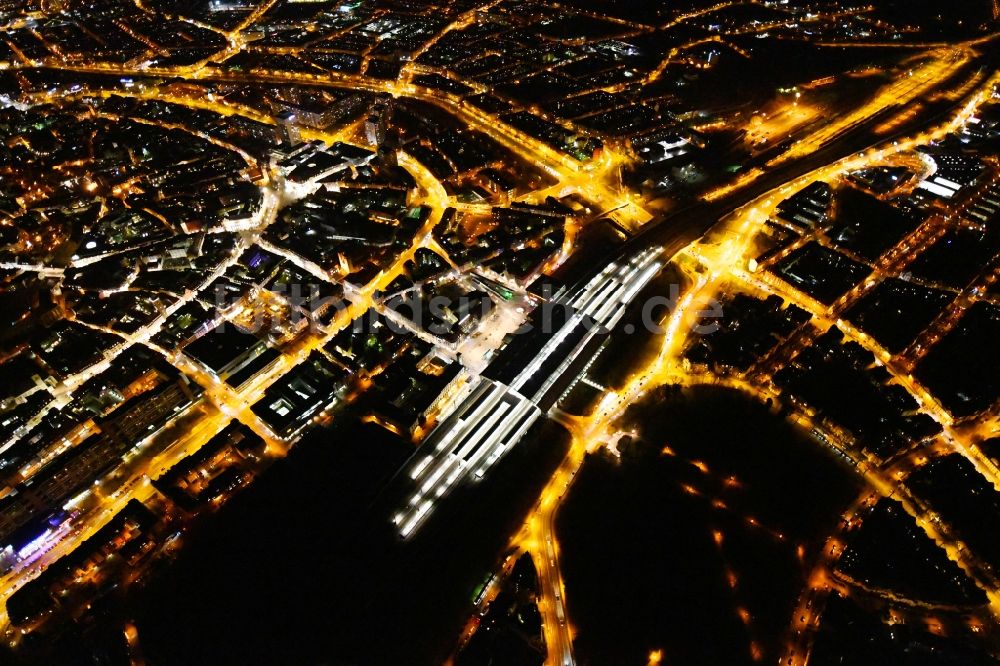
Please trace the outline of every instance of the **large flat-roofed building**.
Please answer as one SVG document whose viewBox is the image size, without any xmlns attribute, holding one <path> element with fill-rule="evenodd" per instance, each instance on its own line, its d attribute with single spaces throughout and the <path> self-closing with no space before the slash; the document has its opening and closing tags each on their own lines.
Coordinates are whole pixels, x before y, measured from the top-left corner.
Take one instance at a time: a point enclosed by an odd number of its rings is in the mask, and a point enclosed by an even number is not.
<svg viewBox="0 0 1000 666">
<path fill-rule="evenodd" d="M 478 479 L 508 451 L 521 440 L 535 422 L 550 412 L 581 376 L 600 351 L 630 303 L 662 268 L 656 249 L 643 252 L 628 261 L 610 265 L 581 288 L 539 308 L 532 315 L 530 332 L 515 338 L 507 345 L 482 374 L 472 379 L 470 392 L 454 412 L 436 427 L 415 455 L 409 474 L 416 487 L 405 506 L 395 515 L 394 521 L 401 537 L 408 538 L 429 516 L 435 504 L 465 478 Z"/>
</svg>

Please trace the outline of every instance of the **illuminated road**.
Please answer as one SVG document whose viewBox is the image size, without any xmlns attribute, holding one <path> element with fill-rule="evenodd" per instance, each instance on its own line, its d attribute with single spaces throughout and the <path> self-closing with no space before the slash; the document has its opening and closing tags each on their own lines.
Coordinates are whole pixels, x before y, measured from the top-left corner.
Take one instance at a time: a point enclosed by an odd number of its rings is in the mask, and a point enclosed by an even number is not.
<svg viewBox="0 0 1000 666">
<path fill-rule="evenodd" d="M 389 82 L 342 75 L 321 76 L 287 72 L 231 73 L 200 63 L 189 67 L 140 70 L 112 65 L 69 66 L 56 60 L 44 64 L 57 69 L 124 76 L 154 75 L 214 81 L 340 86 L 419 99 L 440 106 L 470 128 L 482 132 L 527 163 L 535 164 L 558 181 L 557 191 L 577 192 L 598 210 L 613 210 L 613 220 L 636 234 L 620 253 L 597 268 L 574 305 L 587 316 L 613 326 L 624 307 L 651 276 L 649 263 L 612 285 L 608 278 L 626 256 L 661 246 L 670 258 L 736 207 L 738 211 L 727 220 L 728 240 L 690 252 L 711 270 L 694 278 L 694 284 L 667 321 L 661 350 L 654 362 L 634 375 L 624 386 L 605 395 L 594 413 L 583 419 L 566 419 L 574 438 L 568 455 L 551 479 L 516 543 L 534 555 L 542 590 L 541 607 L 551 664 L 574 664 L 572 637 L 554 527 L 557 509 L 587 452 L 614 438 L 613 423 L 650 388 L 682 376 L 677 361 L 685 332 L 724 279 L 729 279 L 746 246 L 777 203 L 813 180 L 829 178 L 951 131 L 954 124 L 925 133 L 886 152 L 872 151 L 813 170 L 813 162 L 825 160 L 822 150 L 835 151 L 852 131 L 888 110 L 930 94 L 973 60 L 967 49 L 937 51 L 908 78 L 883 90 L 869 103 L 807 135 L 764 169 L 706 196 L 706 201 L 656 222 L 637 197 L 622 191 L 616 177 L 625 158 L 611 150 L 592 163 L 586 165 L 451 95 L 402 82 Z M 376 305 L 374 295 L 394 281 L 418 249 L 432 245 L 431 232 L 453 201 L 427 170 L 403 153 L 399 162 L 419 184 L 418 200 L 434 211 L 409 248 L 371 283 L 348 290 L 351 305 L 325 333 L 309 334 L 285 349 L 278 364 L 238 392 L 180 354 L 167 354 L 171 362 L 205 389 L 205 399 L 188 412 L 203 412 L 180 433 L 174 432 L 178 419 L 136 451 L 119 488 L 103 495 L 104 482 L 76 503 L 79 513 L 70 536 L 59 541 L 32 565 L 15 569 L 0 580 L 0 600 L 5 601 L 14 590 L 102 527 L 131 498 L 148 501 L 156 494 L 147 481 L 198 449 L 235 418 L 265 437 L 272 455 L 281 455 L 290 443 L 275 437 L 249 409 L 267 389 L 325 343 L 348 321 Z M 468 414 L 459 410 L 440 435 L 432 434 L 426 442 L 443 456 L 420 459 L 413 479 L 420 485 L 405 513 L 397 519 L 402 536 L 410 535 L 428 515 L 430 502 L 442 497 L 470 471 L 473 475 L 491 465 L 541 414 L 528 397 L 515 394 L 523 385 L 520 378 L 505 388 L 482 378 L 474 389 L 485 401 Z M 271 125 L 274 119 L 253 109 L 205 98 L 171 95 L 154 88 L 133 95 L 227 115 L 237 114 Z M 274 4 L 267 1 L 227 36 L 230 45 L 226 53 L 236 53 L 245 46 L 244 32 Z M 964 557 L 919 504 L 910 503 L 914 515 L 960 558 Z M 271 192 L 263 217 L 252 225 L 257 233 L 273 221 L 285 194 Z M 333 142 L 344 138 L 337 134 L 305 130 L 304 137 Z M 983 87 L 962 111 L 966 118 L 986 93 Z M 898 493 L 898 487 L 873 474 L 872 484 Z M 151 325 L 131 342 L 146 344 L 156 327 Z M 678 23 L 701 12 L 674 19 Z M 420 71 L 411 65 L 408 76 Z M 808 172 L 795 178 L 795 169 Z M 512 427 L 496 429 L 504 421 Z"/>
<path fill-rule="evenodd" d="M 94 534 L 132 499 L 146 502 L 158 495 L 149 482 L 186 457 L 195 453 L 235 418 L 266 440 L 270 456 L 283 456 L 291 443 L 278 438 L 249 408 L 264 395 L 266 390 L 326 343 L 344 326 L 374 305 L 374 295 L 397 278 L 418 250 L 430 242 L 432 229 L 440 222 L 443 212 L 439 202 L 440 184 L 428 185 L 425 170 L 412 173 L 417 182 L 424 184 L 416 199 L 434 207 L 432 213 L 417 234 L 410 248 L 398 254 L 392 263 L 368 284 L 353 291 L 350 306 L 341 311 L 325 332 L 309 331 L 283 350 L 279 361 L 238 391 L 183 354 L 157 348 L 148 341 L 160 328 L 168 315 L 190 300 L 193 295 L 181 300 L 156 320 L 131 336 L 125 336 L 111 329 L 102 330 L 125 339 L 130 344 L 146 344 L 162 352 L 175 367 L 204 389 L 204 399 L 173 419 L 145 443 L 138 444 L 123 462 L 102 481 L 70 502 L 78 513 L 72 521 L 72 531 L 46 547 L 42 555 L 17 565 L 0 579 L 0 602 L 4 603 L 19 588 L 61 557 L 70 553 L 81 543 Z M 255 241 L 259 233 L 274 221 L 281 201 L 287 204 L 289 199 L 281 193 L 265 188 L 265 202 L 255 223 L 253 232 L 246 235 L 234 254 L 211 274 L 207 284 L 235 262 L 241 250 Z M 68 392 L 107 366 L 107 360 L 66 381 Z M 5 604 L 0 619 L 0 627 L 10 632 Z"/>
<path fill-rule="evenodd" d="M 145 503 L 158 496 L 150 481 L 184 458 L 196 452 L 230 422 L 230 418 L 217 409 L 202 401 L 189 408 L 176 420 L 137 446 L 122 465 L 128 473 L 120 478 L 115 475 L 85 492 L 69 503 L 80 513 L 72 522 L 72 530 L 66 537 L 50 543 L 46 552 L 29 563 L 22 563 L 0 578 L 0 601 L 3 605 L 0 615 L 0 628 L 9 626 L 5 603 L 11 594 L 61 557 L 69 554 L 81 543 L 92 536 L 123 508 L 131 498 Z M 201 416 L 192 425 L 186 422 L 200 412 Z"/>
<path fill-rule="evenodd" d="M 969 63 L 975 57 L 969 48 L 957 48 L 933 52 L 925 62 L 908 71 L 906 76 L 880 90 L 872 99 L 850 113 L 841 115 L 806 138 L 795 143 L 783 154 L 771 162 L 770 166 L 808 155 L 823 147 L 838 136 L 859 124 L 876 117 L 887 109 L 904 106 L 928 93 L 941 83 L 949 79 Z"/>
<path fill-rule="evenodd" d="M 683 384 L 692 380 L 679 363 L 685 338 L 722 283 L 730 278 L 730 271 L 739 266 L 754 236 L 782 201 L 816 180 L 830 180 L 844 173 L 881 162 L 888 157 L 945 136 L 963 125 L 991 94 L 996 76 L 966 102 L 949 122 L 887 147 L 842 159 L 793 179 L 740 207 L 722 223 L 722 229 L 710 235 L 723 240 L 672 248 L 665 256 L 689 255 L 710 269 L 697 277 L 666 322 L 660 351 L 653 361 L 633 374 L 623 387 L 607 392 L 591 416 L 573 420 L 568 424 L 573 435 L 570 451 L 546 488 L 522 531 L 514 538 L 513 544 L 533 554 L 543 585 L 540 603 L 549 653 L 548 665 L 574 664 L 572 648 L 572 627 L 566 615 L 567 599 L 558 561 L 558 544 L 554 530 L 555 514 L 587 452 L 599 447 L 613 437 L 613 426 L 629 406 L 643 397 L 648 390 L 669 383 Z M 876 472 L 876 463 L 861 458 L 854 462 L 872 486 L 885 496 L 894 495 L 903 500 L 904 507 L 934 540 L 976 580 L 984 580 L 983 567 L 968 557 L 966 549 L 945 533 L 939 519 L 932 519 L 927 509 L 914 498 L 903 494 L 899 485 Z M 1000 608 L 1000 596 L 995 585 L 985 584 L 995 612 Z M 635 242 L 663 233 L 655 227 L 643 233 Z M 755 385 L 741 385 L 742 389 L 754 394 L 761 392 Z M 851 446 L 845 442 L 836 444 L 843 453 L 851 453 Z M 821 431 L 819 425 L 803 422 L 810 430 Z M 831 447 L 835 444 L 833 437 L 827 437 Z M 675 235 L 675 243 L 684 237 Z"/>
</svg>

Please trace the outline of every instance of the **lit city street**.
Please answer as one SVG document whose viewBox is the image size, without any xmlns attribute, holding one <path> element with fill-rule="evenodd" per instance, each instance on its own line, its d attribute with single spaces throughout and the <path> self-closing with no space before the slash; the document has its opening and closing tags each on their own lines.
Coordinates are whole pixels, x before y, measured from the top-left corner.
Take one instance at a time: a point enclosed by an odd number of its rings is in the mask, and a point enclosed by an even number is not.
<svg viewBox="0 0 1000 666">
<path fill-rule="evenodd" d="M 349 0 L 14 0 L 0 4 L 0 312 L 0 364 L 7 389 L 0 399 L 0 663 L 99 663 L 622 664 L 992 664 L 1000 661 L 1000 420 L 1000 94 L 1000 5 L 992 0 L 945 8 L 934 2 L 685 2 Z"/>
</svg>

